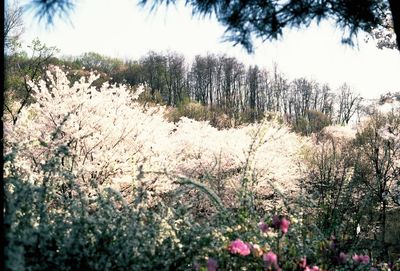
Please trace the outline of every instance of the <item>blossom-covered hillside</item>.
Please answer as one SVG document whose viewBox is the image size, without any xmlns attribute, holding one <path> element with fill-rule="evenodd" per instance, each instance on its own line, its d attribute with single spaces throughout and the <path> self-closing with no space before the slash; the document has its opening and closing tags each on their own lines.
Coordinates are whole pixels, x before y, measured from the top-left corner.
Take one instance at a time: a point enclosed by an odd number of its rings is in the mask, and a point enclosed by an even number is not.
<svg viewBox="0 0 400 271">
<path fill-rule="evenodd" d="M 386 114 L 374 113 L 358 127 L 346 126 L 329 126 L 309 137 L 300 136 L 278 121 L 273 120 L 229 129 L 219 130 L 204 122 L 183 117 L 175 123 L 167 121 L 168 107 L 148 106 L 137 101 L 143 87 L 134 90 L 129 87 L 105 84 L 100 87 L 91 86 L 97 77 L 93 75 L 73 83 L 69 82 L 65 73 L 53 66 L 43 81 L 32 83 L 33 101 L 9 121 L 5 115 L 5 134 L 4 171 L 6 203 L 4 216 L 7 242 L 6 261 L 9 270 L 79 270 L 297 270 L 371 270 L 376 266 L 389 266 L 383 261 L 389 261 L 394 270 L 399 270 L 398 226 L 397 222 L 400 200 L 399 165 L 400 157 L 400 118 L 396 112 Z"/>
<path fill-rule="evenodd" d="M 249 178 L 257 177 L 258 183 L 255 187 L 260 192 L 270 192 L 269 180 L 285 192 L 295 191 L 301 172 L 300 154 L 302 149 L 308 140 L 290 132 L 288 128 L 273 121 L 236 128 L 219 130 L 204 122 L 183 118 L 178 123 L 169 123 L 164 117 L 165 107 L 144 107 L 136 101 L 141 89 L 134 93 L 126 86 L 112 86 L 105 84 L 98 90 L 90 85 L 97 78 L 93 75 L 71 85 L 66 76 L 59 68 L 55 67 L 52 72 L 48 72 L 48 79 L 32 85 L 35 90 L 34 98 L 36 102 L 25 108 L 15 125 L 6 122 L 5 131 L 8 149 L 24 141 L 26 148 L 18 159 L 30 171 L 35 172 L 38 163 L 46 159 L 49 145 L 56 147 L 65 144 L 73 151 L 73 159 L 65 162 L 79 178 L 82 184 L 94 179 L 117 188 L 132 184 L 139 176 L 141 182 L 146 183 L 151 193 L 158 194 L 174 188 L 174 183 L 170 176 L 197 178 L 204 176 L 223 178 L 227 188 L 235 188 L 240 178 L 247 174 Z"/>
</svg>

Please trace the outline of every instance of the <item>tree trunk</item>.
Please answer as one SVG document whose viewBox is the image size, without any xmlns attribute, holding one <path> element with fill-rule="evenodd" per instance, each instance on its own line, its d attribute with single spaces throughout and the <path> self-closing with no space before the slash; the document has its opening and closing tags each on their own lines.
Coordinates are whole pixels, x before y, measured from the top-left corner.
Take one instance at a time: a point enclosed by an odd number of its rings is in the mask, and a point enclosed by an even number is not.
<svg viewBox="0 0 400 271">
<path fill-rule="evenodd" d="M 400 52 L 400 1 L 398 0 L 389 0 L 390 7 L 392 15 L 393 20 L 394 30 L 396 34 L 396 37 L 397 47 Z"/>
<path fill-rule="evenodd" d="M 382 204 L 380 217 L 381 231 L 381 252 L 380 256 L 382 260 L 385 260 L 388 254 L 387 247 L 385 242 L 386 224 L 386 211 L 387 207 L 386 205 L 386 201 L 383 197 L 382 202 Z"/>
</svg>

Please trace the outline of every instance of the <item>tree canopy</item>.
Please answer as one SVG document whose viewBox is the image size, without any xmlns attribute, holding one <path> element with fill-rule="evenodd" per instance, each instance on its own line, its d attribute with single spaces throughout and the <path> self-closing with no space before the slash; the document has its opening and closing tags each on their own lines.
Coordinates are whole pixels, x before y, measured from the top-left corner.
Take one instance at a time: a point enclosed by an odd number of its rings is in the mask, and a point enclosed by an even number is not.
<svg viewBox="0 0 400 271">
<path fill-rule="evenodd" d="M 345 31 L 342 42 L 353 45 L 353 39 L 360 30 L 371 33 L 375 29 L 388 27 L 386 21 L 388 13 L 392 16 L 393 29 L 396 34 L 397 49 L 400 49 L 400 1 L 396 0 L 289 0 L 285 1 L 273 0 L 186 0 L 186 5 L 191 6 L 194 15 L 208 16 L 214 14 L 219 22 L 226 27 L 226 40 L 232 41 L 245 47 L 249 53 L 254 50 L 254 38 L 260 38 L 264 41 L 279 38 L 284 28 L 309 26 L 312 21 L 320 22 L 323 18 L 332 20 Z M 66 15 L 74 6 L 74 0 L 31 0 L 30 7 L 36 9 L 36 14 L 39 19 L 46 19 L 48 23 L 52 23 L 55 15 Z M 151 5 L 152 10 L 163 4 L 175 4 L 177 0 L 139 0 L 140 6 Z"/>
</svg>

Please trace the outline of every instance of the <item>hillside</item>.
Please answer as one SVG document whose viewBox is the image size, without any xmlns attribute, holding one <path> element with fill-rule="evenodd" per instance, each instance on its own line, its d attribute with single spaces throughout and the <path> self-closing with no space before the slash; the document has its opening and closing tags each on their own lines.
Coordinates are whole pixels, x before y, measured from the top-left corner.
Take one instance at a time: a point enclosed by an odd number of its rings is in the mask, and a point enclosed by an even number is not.
<svg viewBox="0 0 400 271">
<path fill-rule="evenodd" d="M 279 117 L 233 128 L 217 129 L 207 121 L 198 121 L 184 117 L 175 123 L 166 119 L 171 108 L 143 103 L 138 100 L 144 88 L 140 87 L 133 92 L 128 86 L 105 83 L 100 87 L 91 86 L 97 78 L 94 74 L 71 83 L 61 69 L 54 67 L 47 74 L 47 80 L 31 84 L 34 101 L 22 109 L 19 115 L 5 118 L 4 171 L 7 199 L 5 218 L 8 228 L 9 260 L 23 259 L 22 266 L 36 265 L 38 254 L 49 263 L 42 270 L 53 270 L 55 265 L 69 267 L 71 260 L 81 269 L 100 270 L 105 264 L 131 270 L 187 270 L 197 265 L 206 266 L 217 263 L 226 266 L 225 270 L 235 270 L 244 266 L 252 270 L 263 270 L 268 257 L 277 257 L 284 270 L 294 270 L 307 259 L 319 270 L 369 270 L 373 266 L 383 266 L 382 261 L 395 259 L 399 256 L 397 219 L 400 191 L 398 182 L 400 155 L 400 119 L 397 111 L 386 114 L 373 113 L 357 126 L 328 126 L 308 137 L 294 133 Z M 241 246 L 239 254 L 234 246 Z"/>
<path fill-rule="evenodd" d="M 71 87 L 66 75 L 59 68 L 54 68 L 53 73 L 48 73 L 50 85 L 46 85 L 44 81 L 35 88 L 37 102 L 24 110 L 16 125 L 7 124 L 5 128 L 7 143 L 14 144 L 25 140 L 29 149 L 33 148 L 29 153 L 39 156 L 34 159 L 39 161 L 43 155 L 35 142 L 49 141 L 49 133 L 61 126 L 63 136 L 58 144 L 62 142 L 72 142 L 76 144 L 74 149 L 75 161 L 74 172 L 83 177 L 98 172 L 97 168 L 102 168 L 101 178 L 108 176 L 112 178 L 105 184 L 118 189 L 125 188 L 132 184 L 137 175 L 142 176 L 141 182 L 148 183 L 148 190 L 155 195 L 169 191 L 177 187 L 170 176 L 176 176 L 194 179 L 202 178 L 214 188 L 213 180 L 217 179 L 224 184 L 225 189 L 236 191 L 243 177 L 257 179 L 252 189 L 264 195 L 271 195 L 271 183 L 285 195 L 296 194 L 299 188 L 298 180 L 305 178 L 306 170 L 304 156 L 316 142 L 315 138 L 301 136 L 291 131 L 290 127 L 274 119 L 227 129 L 218 129 L 210 125 L 208 121 L 198 121 L 184 117 L 174 123 L 166 120 L 165 116 L 169 110 L 166 106 L 155 105 L 151 106 L 143 105 L 135 100 L 145 89 L 139 88 L 133 96 L 125 86 L 116 87 L 105 83 L 98 92 L 91 84 L 99 77 L 93 75 L 86 80 L 82 79 Z M 357 128 L 356 123 L 346 126 L 329 126 L 324 129 L 324 133 L 347 140 L 354 138 Z M 388 108 L 397 102 L 379 104 L 371 101 L 368 107 Z"/>
<path fill-rule="evenodd" d="M 219 130 L 205 121 L 200 122 L 183 117 L 178 123 L 168 122 L 164 117 L 167 108 L 161 106 L 145 107 L 131 99 L 129 91 L 120 86 L 117 90 L 105 84 L 99 92 L 89 86 L 95 77 L 69 88 L 67 79 L 61 70 L 56 70 L 54 75 L 48 75 L 52 84 L 49 88 L 44 83 L 37 85 L 35 98 L 38 102 L 25 109 L 15 126 L 8 123 L 5 128 L 7 141 L 11 144 L 25 140 L 32 154 L 40 161 L 43 153 L 34 142 L 49 141 L 51 132 L 61 125 L 63 136 L 58 144 L 62 142 L 75 142 L 74 154 L 76 161 L 74 172 L 82 176 L 87 176 L 98 168 L 103 168 L 103 175 L 112 170 L 111 187 L 126 187 L 141 170 L 144 174 L 144 180 L 149 183 L 154 194 L 165 192 L 176 187 L 167 175 L 171 175 L 197 179 L 200 175 L 221 179 L 235 190 L 239 180 L 245 175 L 254 174 L 258 181 L 256 190 L 266 192 L 270 189 L 267 180 L 272 181 L 286 193 L 296 190 L 297 185 L 296 181 L 301 175 L 301 164 L 300 153 L 310 140 L 291 132 L 287 126 L 281 125 L 276 121 L 265 122 L 234 128 Z M 244 169 L 248 158 L 250 158 L 249 165 Z M 24 161 L 30 165 L 31 158 Z"/>
</svg>

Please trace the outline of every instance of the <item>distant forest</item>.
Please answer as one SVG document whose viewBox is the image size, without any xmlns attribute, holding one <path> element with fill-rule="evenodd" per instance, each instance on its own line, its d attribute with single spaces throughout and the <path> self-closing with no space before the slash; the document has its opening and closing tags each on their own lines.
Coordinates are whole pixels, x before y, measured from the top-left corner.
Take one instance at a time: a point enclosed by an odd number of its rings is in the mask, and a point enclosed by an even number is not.
<svg viewBox="0 0 400 271">
<path fill-rule="evenodd" d="M 171 118 L 175 120 L 182 116 L 187 116 L 199 120 L 209 120 L 211 124 L 224 128 L 257 121 L 267 116 L 276 115 L 294 127 L 296 131 L 306 134 L 317 131 L 329 124 L 346 124 L 360 112 L 361 96 L 344 83 L 339 89 L 331 89 L 329 85 L 304 78 L 298 78 L 291 81 L 275 66 L 271 71 L 257 66 L 247 66 L 234 57 L 213 54 L 197 55 L 190 64 L 183 55 L 175 52 L 160 53 L 151 51 L 138 60 L 122 60 L 101 55 L 93 52 L 85 53 L 76 57 L 55 57 L 56 48 L 46 46 L 35 40 L 32 47 L 33 52 L 29 57 L 27 53 L 14 53 L 6 55 L 6 89 L 14 92 L 6 95 L 7 99 L 20 99 L 23 104 L 28 102 L 30 89 L 28 81 L 32 79 L 37 80 L 42 76 L 49 65 L 57 65 L 69 71 L 72 81 L 89 74 L 92 70 L 102 74 L 96 83 L 100 85 L 105 82 L 130 84 L 133 88 L 143 83 L 147 88 L 141 99 L 143 101 L 176 107 L 175 113 Z M 221 116 L 230 120 L 222 125 L 218 123 Z M 7 108 L 7 101 L 6 108 L 11 112 L 19 109 Z"/>
</svg>

